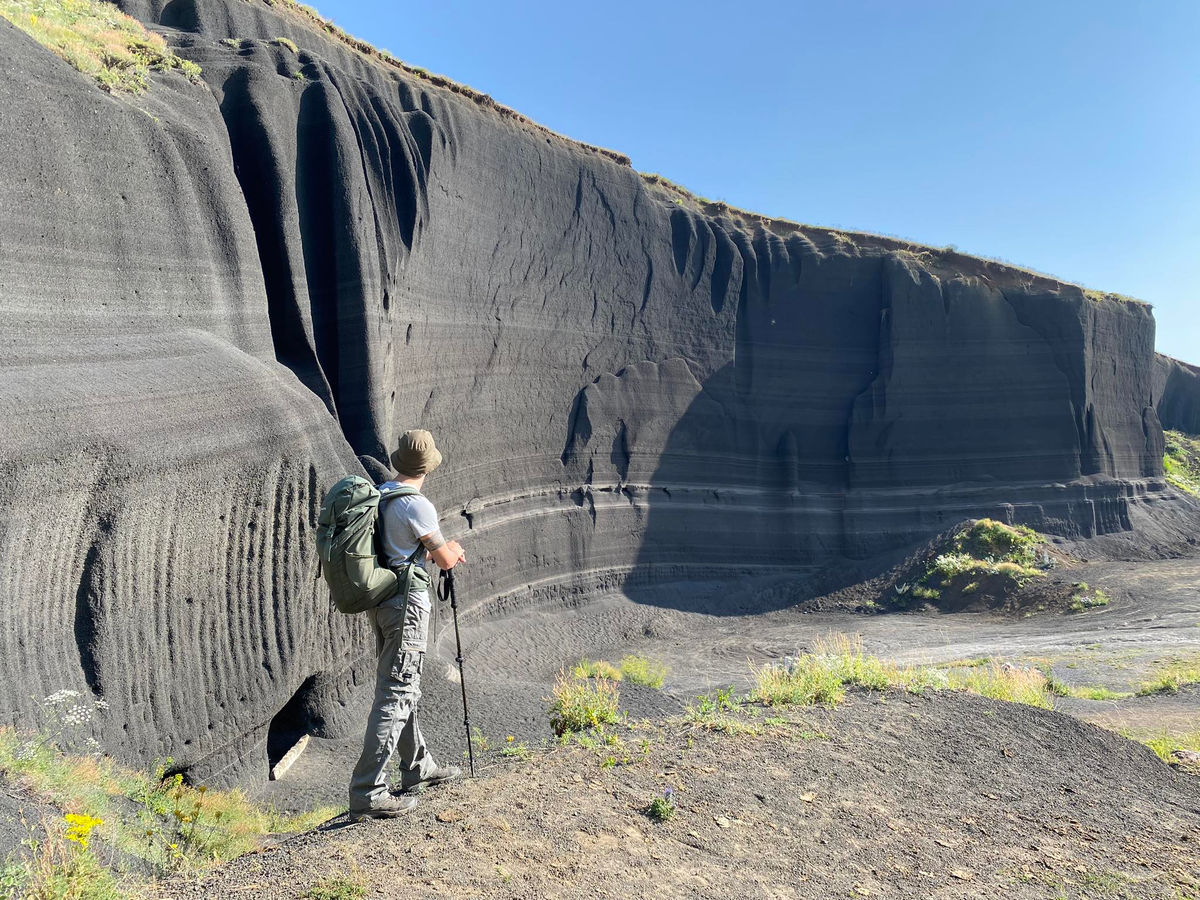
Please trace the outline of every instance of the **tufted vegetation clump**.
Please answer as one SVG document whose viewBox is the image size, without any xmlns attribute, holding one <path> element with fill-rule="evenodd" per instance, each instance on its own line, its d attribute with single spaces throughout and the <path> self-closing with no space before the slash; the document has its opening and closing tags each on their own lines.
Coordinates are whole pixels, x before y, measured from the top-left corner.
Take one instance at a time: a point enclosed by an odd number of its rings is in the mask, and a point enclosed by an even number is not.
<svg viewBox="0 0 1200 900">
<path fill-rule="evenodd" d="M 201 71 L 199 65 L 174 55 L 161 35 L 149 31 L 138 21 L 120 11 L 115 5 L 99 0 L 0 0 L 0 15 L 60 56 L 81 72 L 92 77 L 105 91 L 138 93 L 148 89 L 150 72 L 176 70 L 197 82 Z"/>
<path fill-rule="evenodd" d="M 1163 460 L 1164 473 L 1168 482 L 1178 489 L 1196 496 L 1200 496 L 1200 437 L 1192 437 L 1177 431 L 1165 431 L 1165 452 Z"/>
<path fill-rule="evenodd" d="M 587 678 L 574 674 L 560 673 L 552 692 L 550 711 L 551 725 L 556 734 L 582 731 L 602 725 L 616 723 L 619 718 L 619 692 L 615 682 L 605 678 Z"/>
<path fill-rule="evenodd" d="M 815 642 L 813 650 L 754 670 L 755 686 L 747 699 L 769 706 L 836 706 L 846 697 L 845 687 L 853 685 L 877 692 L 893 688 L 917 694 L 930 690 L 960 690 L 995 699 L 1047 708 L 1053 705 L 1048 679 L 1037 669 L 992 662 L 988 665 L 909 666 L 885 661 L 864 652 L 860 637 L 832 634 Z"/>
<path fill-rule="evenodd" d="M 983 585 L 991 593 L 1005 594 L 1044 574 L 1044 570 L 1052 568 L 1057 564 L 1039 533 L 1023 526 L 1011 526 L 995 520 L 985 518 L 973 522 L 957 531 L 943 547 L 941 552 L 929 560 L 915 582 L 907 582 L 896 586 L 893 603 L 901 608 L 916 600 L 933 603 L 943 599 L 946 591 L 952 591 L 964 595 L 974 594 Z"/>
</svg>

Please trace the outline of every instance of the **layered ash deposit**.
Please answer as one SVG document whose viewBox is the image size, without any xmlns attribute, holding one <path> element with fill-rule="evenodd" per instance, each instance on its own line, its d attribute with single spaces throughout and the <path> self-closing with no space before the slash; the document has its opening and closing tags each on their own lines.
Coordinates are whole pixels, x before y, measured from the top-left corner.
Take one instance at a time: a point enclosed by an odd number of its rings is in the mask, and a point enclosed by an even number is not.
<svg viewBox="0 0 1200 900">
<path fill-rule="evenodd" d="M 1200 368 L 1158 353 L 1156 357 L 1154 388 L 1156 401 L 1156 410 L 1163 428 L 1180 431 L 1194 435 L 1200 434 Z"/>
<path fill-rule="evenodd" d="M 169 756 L 199 779 L 262 778 L 271 719 L 324 735 L 362 727 L 344 716 L 344 699 L 370 668 L 364 623 L 333 613 L 317 578 L 311 535 L 322 490 L 348 470 L 377 475 L 398 430 L 420 426 L 437 433 L 447 461 L 427 489 L 472 558 L 461 589 L 475 614 L 495 615 L 532 602 L 581 602 L 596 590 L 628 586 L 649 602 L 674 602 L 668 581 L 769 572 L 791 577 L 914 542 L 968 515 L 987 514 L 1070 537 L 1129 532 L 1166 546 L 1194 533 L 1198 509 L 1162 481 L 1162 414 L 1196 426 L 1195 370 L 1156 362 L 1151 309 L 989 262 L 881 238 L 791 225 L 705 205 L 648 183 L 613 157 L 572 143 L 493 106 L 369 59 L 284 6 L 234 0 L 124 2 L 204 68 L 202 86 L 165 74 L 141 97 L 113 97 L 0 19 L 0 146 L 7 172 L 0 184 L 0 395 L 6 426 L 0 439 L 0 540 L 5 602 L 0 613 L 0 716 L 11 723 L 36 723 L 38 699 L 64 687 L 85 691 L 110 705 L 98 735 L 112 752 L 140 760 Z"/>
</svg>

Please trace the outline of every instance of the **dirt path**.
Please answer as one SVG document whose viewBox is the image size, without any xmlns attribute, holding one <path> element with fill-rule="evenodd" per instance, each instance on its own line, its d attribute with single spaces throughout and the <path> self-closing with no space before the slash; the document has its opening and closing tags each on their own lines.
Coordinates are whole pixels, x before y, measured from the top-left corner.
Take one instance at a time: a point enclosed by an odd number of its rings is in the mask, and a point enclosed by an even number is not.
<svg viewBox="0 0 1200 900">
<path fill-rule="evenodd" d="M 206 881 L 169 886 L 163 897 L 297 897 L 324 877 L 347 876 L 366 887 L 366 897 L 737 897 L 1044 898 L 1200 898 L 1200 779 L 1174 773 L 1143 747 L 1065 715 L 961 694 L 854 694 L 842 708 L 805 715 L 758 736 L 722 734 L 679 723 L 620 732 L 621 747 L 561 749 L 525 760 L 493 759 L 483 778 L 431 791 L 408 818 L 303 835 L 275 849 L 237 860 Z M 668 787 L 674 789 L 679 811 L 666 823 L 653 823 L 642 810 Z"/>
</svg>

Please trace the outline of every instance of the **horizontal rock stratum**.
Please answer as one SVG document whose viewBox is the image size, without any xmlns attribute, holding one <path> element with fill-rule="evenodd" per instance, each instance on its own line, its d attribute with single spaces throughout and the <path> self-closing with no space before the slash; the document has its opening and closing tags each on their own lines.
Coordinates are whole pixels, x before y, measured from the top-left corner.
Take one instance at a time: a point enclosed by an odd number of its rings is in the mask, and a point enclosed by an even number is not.
<svg viewBox="0 0 1200 900">
<path fill-rule="evenodd" d="M 0 719 L 35 724 L 39 699 L 66 687 L 90 692 L 110 705 L 96 735 L 112 753 L 143 761 L 171 756 L 178 767 L 212 780 L 265 777 L 267 725 L 285 705 L 315 734 L 345 730 L 344 699 L 370 671 L 364 623 L 334 613 L 319 583 L 311 536 L 322 490 L 349 470 L 376 475 L 399 430 L 431 428 L 447 458 L 428 490 L 472 558 L 461 590 L 476 614 L 499 615 L 521 604 L 583 597 L 595 589 L 744 574 L 749 569 L 797 573 L 909 544 L 970 515 L 988 515 L 1070 537 L 1125 533 L 1166 546 L 1196 533 L 1198 507 L 1163 482 L 1159 399 L 1166 393 L 1177 428 L 1198 421 L 1195 371 L 1156 360 L 1151 308 L 1007 266 L 884 238 L 799 226 L 698 203 L 640 176 L 613 154 L 575 144 L 489 102 L 362 54 L 281 0 L 132 0 L 121 4 L 202 67 L 203 84 L 161 74 L 143 96 L 114 97 L 1 19 L 0 342 L 0 543 L 4 601 L 0 617 Z"/>
</svg>

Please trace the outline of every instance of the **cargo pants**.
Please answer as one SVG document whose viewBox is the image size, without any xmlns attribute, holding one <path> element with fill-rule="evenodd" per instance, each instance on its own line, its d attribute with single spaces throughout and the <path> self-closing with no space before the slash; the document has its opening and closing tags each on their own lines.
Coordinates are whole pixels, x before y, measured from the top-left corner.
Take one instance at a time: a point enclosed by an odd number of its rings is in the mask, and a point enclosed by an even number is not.
<svg viewBox="0 0 1200 900">
<path fill-rule="evenodd" d="M 355 812 L 371 809 L 388 795 L 387 771 L 393 755 L 398 754 L 398 768 L 405 783 L 413 783 L 428 775 L 438 766 L 427 748 L 418 723 L 416 707 L 420 697 L 420 676 L 426 649 L 431 610 L 430 595 L 425 589 L 409 592 L 407 605 L 399 595 L 366 612 L 375 634 L 378 660 L 374 701 L 368 721 L 362 753 L 352 775 L 349 792 L 349 808 Z"/>
</svg>

